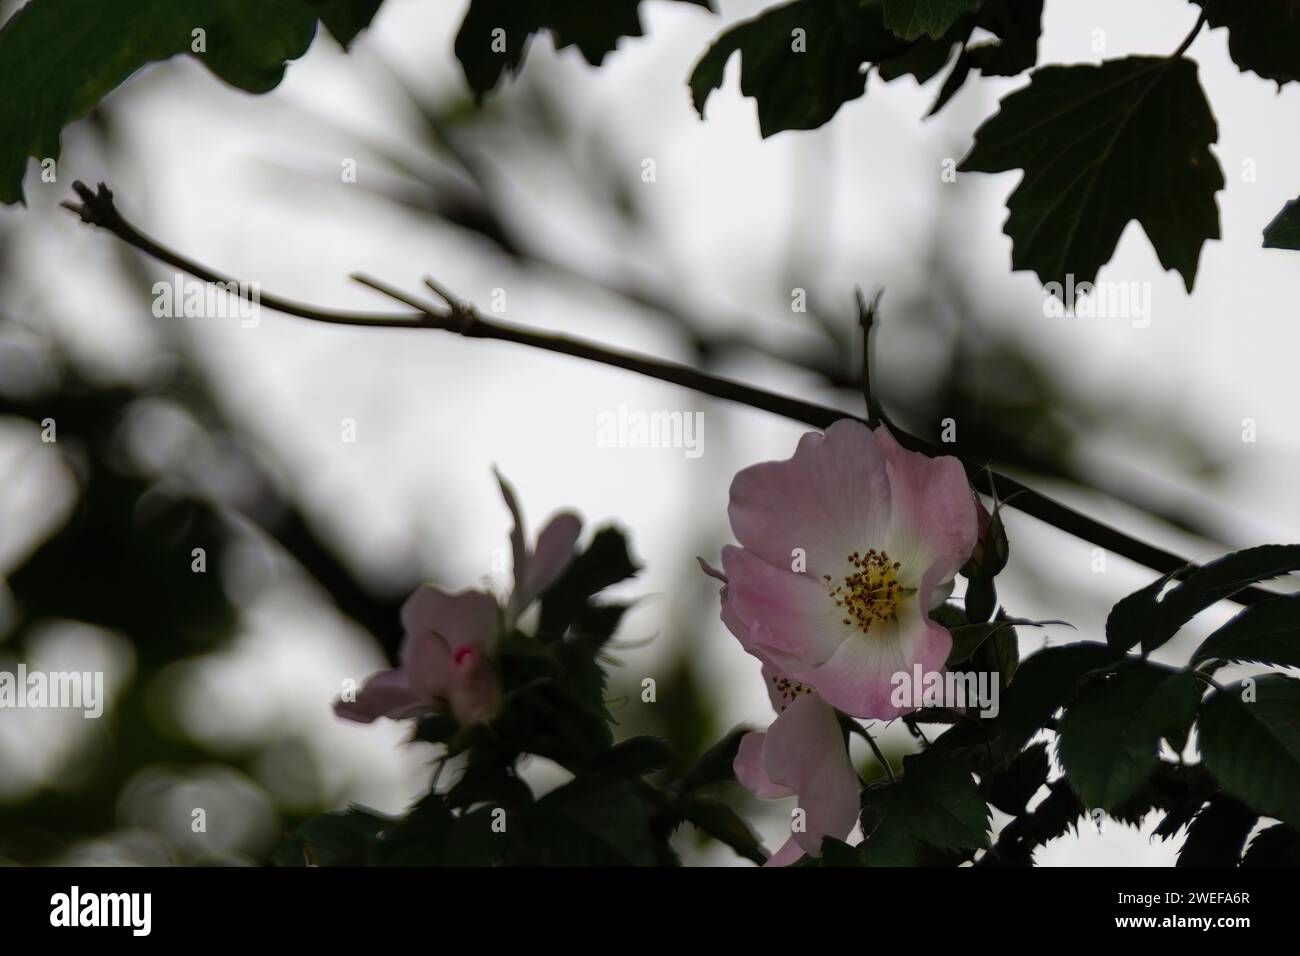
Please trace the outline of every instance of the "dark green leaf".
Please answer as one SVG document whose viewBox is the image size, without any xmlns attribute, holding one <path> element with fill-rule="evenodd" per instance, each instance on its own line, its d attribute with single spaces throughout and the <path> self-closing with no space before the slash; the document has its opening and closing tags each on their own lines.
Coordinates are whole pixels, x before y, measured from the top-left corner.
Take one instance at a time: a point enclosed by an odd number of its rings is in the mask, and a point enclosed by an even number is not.
<svg viewBox="0 0 1300 956">
<path fill-rule="evenodd" d="M 989 639 L 981 643 L 972 653 L 968 667 L 962 669 L 974 672 L 977 676 L 981 674 L 998 674 L 1000 692 L 1009 686 L 1015 675 L 1019 665 L 1019 641 L 1014 627 L 1000 628 L 993 633 Z"/>
<path fill-rule="evenodd" d="M 471 812 L 460 815 L 451 823 L 442 846 L 441 865 L 451 867 L 482 866 L 496 866 L 508 863 L 515 844 L 515 832 L 511 812 L 502 807 L 484 806 Z"/>
<path fill-rule="evenodd" d="M 1229 54 L 1241 71 L 1250 71 L 1281 84 L 1300 79 L 1300 59 L 1296 56 L 1300 47 L 1300 8 L 1294 0 L 1192 0 L 1205 8 L 1210 28 L 1227 28 Z"/>
<path fill-rule="evenodd" d="M 954 48 L 973 28 L 973 20 L 968 18 L 952 31 L 963 36 L 935 40 L 924 36 L 913 41 L 901 52 L 881 59 L 876 64 L 876 70 L 881 79 L 888 83 L 904 76 L 912 76 L 918 84 L 925 84 L 942 70 L 952 57 Z"/>
<path fill-rule="evenodd" d="M 1245 609 L 1209 636 L 1192 656 L 1192 663 L 1215 659 L 1233 662 L 1245 661 L 1284 666 L 1300 666 L 1300 595 L 1292 595 L 1263 602 Z"/>
<path fill-rule="evenodd" d="M 996 40 L 967 47 L 966 54 L 973 58 L 974 64 L 985 76 L 1014 76 L 1034 66 L 1037 60 L 1037 48 L 1040 35 L 1043 0 L 986 0 L 977 15 L 977 25 L 994 36 Z"/>
<path fill-rule="evenodd" d="M 457 782 L 446 794 L 446 804 L 452 808 L 467 808 L 477 804 L 485 803 L 500 807 L 516 808 L 532 802 L 533 796 L 529 787 L 514 773 L 514 765 L 519 751 L 501 741 L 489 738 L 489 732 L 480 735 L 481 739 L 468 751 L 468 758 Z"/>
<path fill-rule="evenodd" d="M 589 628 L 594 627 L 593 610 L 588 608 L 588 601 L 602 590 L 636 575 L 640 569 L 630 556 L 626 538 L 622 531 L 613 527 L 606 527 L 597 532 L 589 546 L 571 562 L 559 579 L 542 595 L 539 635 L 546 642 L 562 636 L 577 620 L 583 620 Z M 618 605 L 609 605 L 610 613 Z"/>
<path fill-rule="evenodd" d="M 862 856 L 858 847 L 852 846 L 841 840 L 828 836 L 824 836 L 822 841 L 821 854 L 817 861 L 817 866 L 824 868 L 855 868 L 863 865 Z"/>
<path fill-rule="evenodd" d="M 719 801 L 706 798 L 691 797 L 682 800 L 676 806 L 676 813 L 703 832 L 725 844 L 742 857 L 760 865 L 767 861 L 759 840 L 749 826 L 727 806 Z"/>
<path fill-rule="evenodd" d="M 689 792 L 718 783 L 734 780 L 734 762 L 741 740 L 750 729 L 742 727 L 734 730 L 703 754 L 692 769 L 686 775 L 682 784 L 684 792 Z"/>
<path fill-rule="evenodd" d="M 862 64 L 901 55 L 909 46 L 884 28 L 879 7 L 859 5 L 859 0 L 797 0 L 786 5 L 769 9 L 756 18 L 738 24 L 720 36 L 694 67 L 689 82 L 696 110 L 702 115 L 709 95 L 722 85 L 726 63 L 736 51 L 741 54 L 741 94 L 757 99 L 760 133 L 765 137 L 784 130 L 817 128 L 830 120 L 844 103 L 861 96 L 865 90 L 866 75 Z"/>
<path fill-rule="evenodd" d="M 1167 812 L 1160 825 L 1173 828 L 1169 835 L 1176 833 L 1178 828 L 1190 821 L 1209 797 L 1218 792 L 1217 785 L 1201 765 L 1169 762 L 1161 760 L 1139 791 L 1133 797 L 1108 811 L 1110 817 L 1131 826 L 1141 826 L 1150 812 L 1162 810 Z"/>
<path fill-rule="evenodd" d="M 871 784 L 862 793 L 862 824 L 869 855 L 873 844 L 891 842 L 902 836 L 915 843 L 942 850 L 987 847 L 989 811 L 970 773 L 960 765 L 932 752 L 904 759 L 903 775 L 896 781 Z"/>
<path fill-rule="evenodd" d="M 1073 703 L 1068 707 L 1058 726 L 1058 754 L 1070 783 L 1088 808 L 1114 809 L 1133 797 L 1147 780 L 1157 764 L 1160 740 L 1168 738 L 1178 750 L 1184 745 L 1200 699 L 1200 685 L 1190 673 L 1135 660 L 1087 680 Z"/>
<path fill-rule="evenodd" d="M 578 4 L 562 0 L 472 0 L 455 40 L 454 49 L 475 99 L 481 101 L 484 95 L 498 84 L 504 74 L 514 75 L 521 69 L 532 35 L 544 30 L 549 30 L 557 50 L 575 45 L 589 64 L 599 66 L 609 52 L 614 51 L 622 37 L 639 37 L 643 35 L 639 7 L 641 0 L 602 0 L 597 4 Z M 709 0 L 677 0 L 710 9 Z"/>
<path fill-rule="evenodd" d="M 1300 199 L 1289 201 L 1271 222 L 1265 227 L 1263 247 L 1268 248 L 1276 248 L 1292 250 L 1300 250 Z"/>
<path fill-rule="evenodd" d="M 440 744 L 450 744 L 461 729 L 453 715 L 440 713 L 424 716 L 418 719 L 414 735 L 414 739 L 429 743 Z"/>
<path fill-rule="evenodd" d="M 1248 836 L 1258 819 L 1258 814 L 1233 798 L 1220 796 L 1214 798 L 1198 813 L 1189 826 L 1187 836 L 1177 859 L 1177 866 L 1237 866 Z"/>
<path fill-rule="evenodd" d="M 1220 237 L 1215 193 L 1224 186 L 1222 171 L 1208 147 L 1217 140 L 1217 126 L 1198 80 L 1195 62 L 1187 59 L 1132 57 L 1096 65 L 1050 66 L 1034 71 L 1030 85 L 1003 98 L 999 112 L 978 129 L 974 147 L 959 169 L 991 173 L 1023 168 L 1025 174 L 1008 201 L 1009 216 L 1003 230 L 1013 239 L 1013 268 L 1033 270 L 1059 296 L 1069 283 L 1094 282 L 1099 268 L 1109 260 L 1127 223 L 1136 219 L 1144 227 L 1164 268 L 1179 270 L 1189 291 L 1192 287 L 1203 242 Z"/>
<path fill-rule="evenodd" d="M 375 866 L 443 866 L 446 842 L 456 819 L 440 795 L 436 793 L 429 793 L 403 819 L 389 827 L 377 838 L 372 848 L 372 860 Z"/>
<path fill-rule="evenodd" d="M 659 842 L 651 825 L 651 819 L 657 809 L 644 786 L 638 782 L 610 782 L 607 778 L 580 776 L 540 799 L 528 812 L 524 824 L 527 841 L 536 857 L 527 862 L 549 865 L 575 865 L 598 866 L 655 865 L 661 861 Z"/>
<path fill-rule="evenodd" d="M 995 753 L 993 746 L 997 733 L 996 721 L 970 716 L 963 720 L 949 719 L 947 712 L 930 710 L 918 712 L 923 719 L 918 722 L 947 722 L 953 725 L 932 741 L 926 751 L 941 755 L 960 764 L 973 772 L 983 775 L 1003 763 L 1000 755 Z M 909 714 L 905 720 L 915 716 Z"/>
<path fill-rule="evenodd" d="M 1250 585 L 1300 569 L 1300 545 L 1265 545 L 1232 553 L 1198 568 L 1161 596 L 1161 592 L 1168 576 L 1125 598 L 1114 607 L 1107 621 L 1107 642 L 1118 650 L 1126 650 L 1140 642 L 1144 653 L 1148 654 L 1161 646 L 1200 611 Z"/>
<path fill-rule="evenodd" d="M 988 776 L 988 800 L 993 806 L 1013 816 L 1023 813 L 1028 803 L 1041 787 L 1046 784 L 1050 768 L 1050 762 L 1046 743 L 1040 742 L 1023 751 L 1005 767 Z"/>
<path fill-rule="evenodd" d="M 493 727 L 510 746 L 521 752 L 547 757 L 572 770 L 584 768 L 612 745 L 613 737 L 608 721 L 556 684 L 546 683 L 531 688 L 510 699 L 502 714 L 494 721 Z"/>
<path fill-rule="evenodd" d="M 930 610 L 930 617 L 950 631 L 968 624 L 964 609 L 960 605 L 953 603 L 944 603 Z"/>
<path fill-rule="evenodd" d="M 0 30 L 0 74 L 4 77 L 5 95 L 0 104 L 0 202 L 12 203 L 22 199 L 22 181 L 27 158 L 57 158 L 62 127 L 85 115 L 141 67 L 182 53 L 195 56 L 224 81 L 247 92 L 264 93 L 280 84 L 287 61 L 303 56 L 313 39 L 318 14 L 344 43 L 368 22 L 378 3 L 312 0 L 264 0 L 258 4 L 237 0 L 32 0 L 16 12 Z M 205 29 L 206 52 L 192 53 L 193 30 Z"/>
<path fill-rule="evenodd" d="M 1049 647 L 1030 656 L 1020 664 L 1016 678 L 1002 699 L 1000 713 L 994 722 L 996 734 L 994 752 L 998 759 L 1004 761 L 1012 759 L 1037 731 L 1061 708 L 1071 703 L 1075 696 L 1081 677 L 1091 671 L 1114 664 L 1119 657 L 1105 645 L 1091 642 L 1079 642 L 1055 647 Z"/>
<path fill-rule="evenodd" d="M 1293 826 L 1300 825 L 1300 680 L 1278 675 L 1268 675 L 1214 692 L 1203 705 L 1199 725 L 1199 741 L 1204 763 L 1225 792 L 1237 798 L 1261 814 L 1271 816 Z"/>
<path fill-rule="evenodd" d="M 963 48 L 928 115 L 933 115 L 940 111 L 961 88 L 973 69 L 986 76 L 1015 76 L 1034 66 L 1037 61 L 1038 40 L 1041 34 L 1041 20 L 1043 0 L 988 0 L 978 11 L 976 25 L 991 34 L 994 40 L 969 45 L 962 37 Z"/>
<path fill-rule="evenodd" d="M 1251 842 L 1249 847 L 1241 862 L 1241 866 L 1300 866 L 1300 834 L 1287 825 L 1279 823 L 1260 831 Z"/>
<path fill-rule="evenodd" d="M 1031 812 L 1017 816 L 1004 827 L 993 847 L 979 861 L 980 866 L 1027 866 L 1033 863 L 1033 850 L 1064 834 L 1076 825 L 1084 810 L 1077 797 L 1063 779 L 1050 784 L 1048 795 Z"/>
<path fill-rule="evenodd" d="M 908 40 L 914 39 L 924 34 L 936 39 L 947 33 L 962 16 L 978 9 L 984 0 L 882 0 L 884 25 L 893 33 Z"/>
<path fill-rule="evenodd" d="M 1125 597 L 1114 605 L 1108 615 L 1105 628 L 1108 646 L 1118 653 L 1125 653 L 1159 628 L 1159 618 L 1161 611 L 1157 599 L 1173 577 L 1172 572 Z"/>
<path fill-rule="evenodd" d="M 359 806 L 354 806 L 345 811 L 323 814 L 308 820 L 298 827 L 276 852 L 274 862 L 280 866 L 348 866 L 363 865 L 368 861 L 370 850 L 377 835 L 395 822 L 392 818 L 378 814 Z"/>
<path fill-rule="evenodd" d="M 997 598 L 995 584 L 993 578 L 978 577 L 969 580 L 965 596 L 965 607 L 967 617 L 972 624 L 987 622 L 992 616 L 997 604 Z"/>
<path fill-rule="evenodd" d="M 358 34 L 369 25 L 380 7 L 382 0 L 305 0 L 309 5 L 316 8 L 318 17 L 341 45 L 347 47 Z"/>
<path fill-rule="evenodd" d="M 990 622 L 964 625 L 951 630 L 952 646 L 945 665 L 950 669 L 968 660 L 977 648 L 995 633 L 1013 627 L 1015 622 L 1008 620 Z"/>
<path fill-rule="evenodd" d="M 617 778 L 640 777 L 663 769 L 671 763 L 674 757 L 673 749 L 664 739 L 640 735 L 619 743 L 591 763 L 590 772 Z"/>
</svg>

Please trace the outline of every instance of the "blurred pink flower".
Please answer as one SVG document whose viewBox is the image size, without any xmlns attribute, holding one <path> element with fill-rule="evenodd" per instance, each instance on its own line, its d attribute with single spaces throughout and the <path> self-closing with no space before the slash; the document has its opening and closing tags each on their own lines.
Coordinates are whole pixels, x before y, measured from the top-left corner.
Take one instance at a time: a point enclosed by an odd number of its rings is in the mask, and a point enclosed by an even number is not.
<svg viewBox="0 0 1300 956">
<path fill-rule="evenodd" d="M 511 533 L 515 583 L 503 612 L 496 598 L 484 591 L 468 590 L 451 595 L 432 585 L 421 585 L 403 605 L 400 616 L 404 634 L 399 667 L 372 676 L 353 701 L 341 700 L 334 704 L 336 715 L 368 724 L 380 716 L 400 719 L 449 710 L 462 725 L 491 719 L 500 707 L 502 689 L 494 658 L 500 634 L 514 627 L 519 615 L 561 575 L 572 559 L 582 523 L 576 515 L 567 512 L 556 515 L 539 534 L 536 549 L 526 548 L 523 520 L 514 492 L 498 474 L 501 490 L 515 523 Z"/>
<path fill-rule="evenodd" d="M 400 654 L 400 667 L 372 676 L 353 701 L 342 700 L 335 703 L 335 712 L 343 718 L 368 723 L 381 716 L 400 719 L 436 712 L 451 712 L 462 725 L 492 717 L 500 700 L 500 682 L 490 658 L 494 650 L 500 624 L 500 610 L 495 599 L 485 592 L 470 590 L 450 595 L 430 585 L 421 586 L 405 603 L 400 614 L 405 634 Z"/>
<path fill-rule="evenodd" d="M 739 545 L 723 548 L 722 619 L 748 652 L 763 662 L 774 676 L 808 686 L 833 707 L 857 717 L 889 719 L 906 712 L 890 703 L 893 674 L 908 673 L 919 662 L 927 673 L 942 671 L 951 646 L 950 632 L 929 618 L 930 609 L 950 593 L 952 579 L 971 555 L 977 536 L 977 502 L 959 460 L 948 456 L 933 458 L 904 450 L 884 425 L 873 430 L 848 418 L 819 433 L 805 434 L 791 459 L 754 465 L 736 474 L 730 489 L 729 518 Z"/>
<path fill-rule="evenodd" d="M 766 732 L 750 732 L 742 738 L 733 766 L 738 781 L 762 800 L 796 796 L 803 814 L 800 827 L 792 824 L 792 836 L 764 865 L 785 866 L 806 854 L 819 857 L 823 835 L 845 840 L 853 829 L 858 815 L 860 782 L 849 758 L 845 737 L 835 711 L 810 688 L 784 678 L 763 667 L 763 676 L 778 716 Z"/>
</svg>

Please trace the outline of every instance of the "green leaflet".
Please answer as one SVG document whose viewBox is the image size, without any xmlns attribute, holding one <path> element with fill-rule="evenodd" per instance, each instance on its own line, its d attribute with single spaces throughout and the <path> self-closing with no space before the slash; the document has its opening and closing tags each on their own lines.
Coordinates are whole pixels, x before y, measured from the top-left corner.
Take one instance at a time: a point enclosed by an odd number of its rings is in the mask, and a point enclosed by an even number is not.
<svg viewBox="0 0 1300 956">
<path fill-rule="evenodd" d="M 0 202 L 11 203 L 23 200 L 22 182 L 28 158 L 58 158 L 61 129 L 97 106 L 101 100 L 144 66 L 183 53 L 197 57 L 220 79 L 246 92 L 264 93 L 279 85 L 287 62 L 303 55 L 310 45 L 320 18 L 345 45 L 365 26 L 378 8 L 379 0 L 32 0 L 0 28 L 0 72 L 8 87 L 0 107 Z"/>
</svg>

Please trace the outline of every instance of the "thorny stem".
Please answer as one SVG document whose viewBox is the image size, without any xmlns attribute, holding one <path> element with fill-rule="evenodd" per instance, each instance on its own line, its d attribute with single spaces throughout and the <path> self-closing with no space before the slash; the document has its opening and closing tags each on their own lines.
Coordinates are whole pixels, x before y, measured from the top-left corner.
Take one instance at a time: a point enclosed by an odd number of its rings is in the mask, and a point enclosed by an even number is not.
<svg viewBox="0 0 1300 956">
<path fill-rule="evenodd" d="M 322 309 L 264 294 L 259 303 L 279 312 L 317 322 L 357 327 L 442 330 L 468 337 L 510 342 L 619 368 L 824 429 L 841 418 L 861 418 L 841 410 L 796 399 L 708 373 L 681 364 L 614 349 L 562 335 L 539 332 L 483 318 L 475 309 L 426 279 L 447 304 L 442 308 L 432 306 L 376 280 L 358 276 L 357 280 L 417 310 L 405 315 L 345 312 Z M 976 489 L 1065 532 L 1156 571 L 1181 579 L 1196 569 L 1195 564 L 1091 518 L 979 463 L 964 461 L 966 471 Z M 216 273 L 145 236 L 122 217 L 115 206 L 112 192 L 102 182 L 93 193 L 83 182 L 73 183 L 81 203 L 62 203 L 85 222 L 106 229 L 126 243 L 163 262 L 207 282 L 239 285 L 235 279 Z M 934 456 L 945 453 L 919 437 L 893 427 L 896 439 L 906 448 Z M 1249 606 L 1277 595 L 1253 586 L 1238 591 L 1226 599 Z"/>
</svg>

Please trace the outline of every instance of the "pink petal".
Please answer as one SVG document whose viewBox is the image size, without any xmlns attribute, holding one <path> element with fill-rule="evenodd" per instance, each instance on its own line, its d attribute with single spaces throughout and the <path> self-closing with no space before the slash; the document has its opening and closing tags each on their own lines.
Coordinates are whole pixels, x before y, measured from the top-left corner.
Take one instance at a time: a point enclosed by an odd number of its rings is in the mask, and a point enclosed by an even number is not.
<svg viewBox="0 0 1300 956">
<path fill-rule="evenodd" d="M 408 632 L 403 640 L 400 655 L 402 670 L 406 673 L 412 689 L 424 699 L 446 698 L 450 674 L 450 649 L 446 640 L 439 634 L 428 631 Z"/>
<path fill-rule="evenodd" d="M 888 720 L 911 711 L 914 707 L 894 705 L 895 674 L 905 674 L 910 681 L 915 663 L 920 663 L 924 673 L 942 672 L 951 646 L 951 637 L 948 631 L 928 618 L 927 607 L 909 599 L 900 607 L 898 621 L 874 627 L 870 633 L 863 633 L 843 643 L 835 655 L 805 679 L 833 706 L 855 717 Z"/>
<path fill-rule="evenodd" d="M 847 418 L 831 425 L 824 434 L 812 433 L 804 435 L 791 459 L 754 465 L 739 472 L 732 481 L 728 511 L 732 528 L 740 543 L 777 567 L 791 568 L 793 549 L 802 548 L 807 557 L 807 572 L 814 577 L 840 574 L 849 554 L 882 541 L 890 519 L 890 494 L 885 459 L 871 430 L 859 422 Z"/>
<path fill-rule="evenodd" d="M 795 863 L 805 855 L 803 847 L 792 837 L 783 844 L 781 848 L 768 859 L 763 865 L 767 867 L 783 867 Z"/>
<path fill-rule="evenodd" d="M 407 635 L 438 634 L 453 648 L 465 644 L 472 644 L 487 653 L 494 647 L 499 625 L 499 609 L 495 599 L 482 591 L 470 590 L 449 594 L 431 585 L 422 585 L 405 603 L 401 611 L 401 621 Z"/>
<path fill-rule="evenodd" d="M 764 749 L 764 763 L 768 778 L 774 783 L 788 787 L 797 793 L 799 806 L 805 811 L 805 830 L 791 835 L 807 854 L 819 855 L 823 835 L 845 840 L 854 828 L 859 812 L 859 779 L 850 761 L 842 729 L 833 709 L 817 695 L 799 696 L 774 722 L 767 733 Z"/>
<path fill-rule="evenodd" d="M 900 563 L 900 581 L 906 587 L 917 588 L 923 575 L 937 571 L 936 584 L 950 580 L 970 557 L 976 543 L 978 526 L 976 501 L 962 464 L 952 456 L 933 458 L 903 449 L 883 424 L 874 433 L 886 460 L 892 504 L 891 521 L 883 546 L 892 559 Z"/>
<path fill-rule="evenodd" d="M 519 610 L 523 609 L 557 580 L 573 559 L 575 545 L 582 529 L 581 519 L 573 513 L 566 512 L 555 515 L 539 535 L 535 551 L 529 557 L 524 581 L 516 580 L 516 590 L 524 593 L 519 603 Z"/>
<path fill-rule="evenodd" d="M 369 679 L 352 702 L 341 700 L 335 702 L 334 711 L 339 717 L 363 723 L 370 723 L 380 716 L 401 719 L 414 716 L 432 710 L 432 702 L 412 689 L 406 673 L 400 668 L 380 673 Z"/>
<path fill-rule="evenodd" d="M 794 795 L 794 791 L 788 787 L 773 783 L 768 777 L 764 762 L 764 750 L 766 734 L 762 732 L 749 732 L 742 737 L 733 765 L 733 769 L 739 783 L 761 799 L 775 799 Z"/>
<path fill-rule="evenodd" d="M 843 624 L 843 612 L 834 603 L 824 583 L 808 575 L 773 566 L 747 550 L 728 545 L 722 550 L 723 566 L 728 579 L 722 619 L 741 625 L 731 629 L 747 650 L 780 672 L 795 676 L 813 669 L 833 655 L 843 641 L 858 632 L 854 626 Z"/>
</svg>

